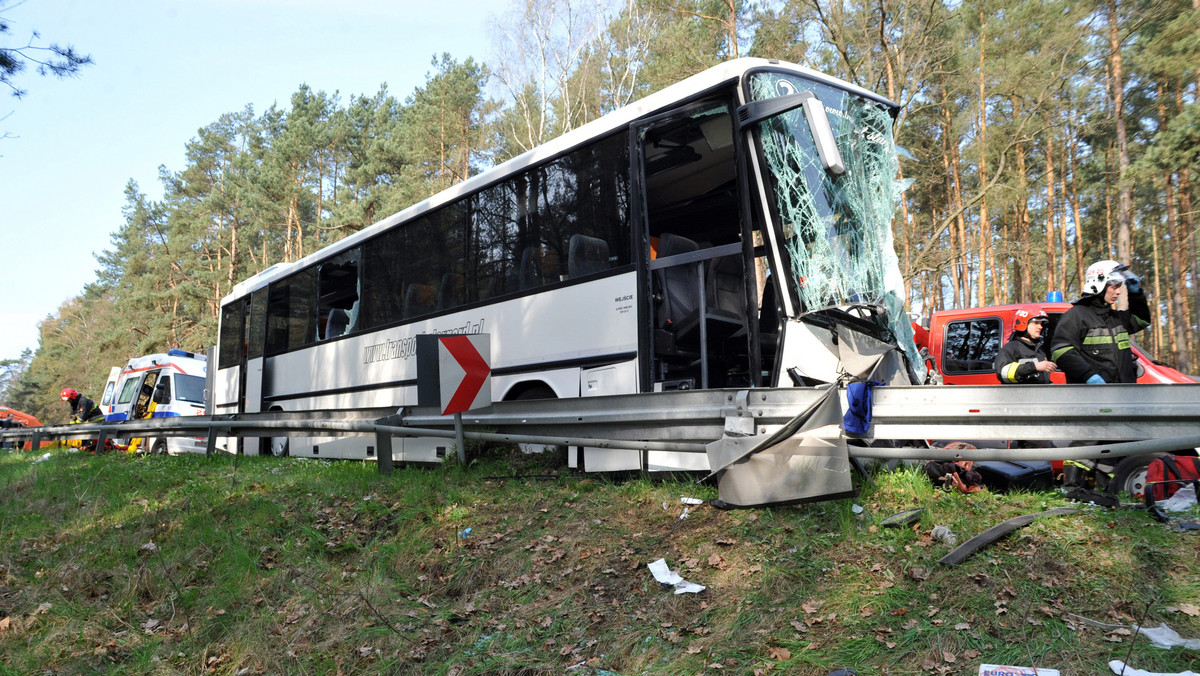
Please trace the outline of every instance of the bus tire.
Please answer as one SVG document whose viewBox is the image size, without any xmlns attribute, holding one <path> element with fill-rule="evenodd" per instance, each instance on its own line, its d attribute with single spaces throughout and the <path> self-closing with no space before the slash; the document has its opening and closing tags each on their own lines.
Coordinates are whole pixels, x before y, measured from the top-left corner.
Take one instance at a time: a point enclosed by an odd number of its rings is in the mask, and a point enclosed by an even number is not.
<svg viewBox="0 0 1200 676">
<path fill-rule="evenodd" d="M 1147 479 L 1147 468 L 1152 461 L 1165 455 L 1160 453 L 1151 453 L 1125 457 L 1118 462 L 1113 471 L 1112 491 L 1115 495 L 1124 492 L 1139 498 L 1143 496 Z"/>
<path fill-rule="evenodd" d="M 168 446 L 165 438 L 156 438 L 151 447 L 151 454 L 156 455 L 168 455 Z"/>
<path fill-rule="evenodd" d="M 288 457 L 290 453 L 290 437 L 271 437 L 269 440 L 269 446 L 270 454 L 275 457 Z"/>
<path fill-rule="evenodd" d="M 521 450 L 525 453 L 550 452 L 552 460 L 565 467 L 568 463 L 568 447 L 564 445 L 549 446 L 532 444 L 518 444 Z M 536 400 L 543 399 L 557 399 L 556 393 L 547 385 L 537 385 L 525 390 L 515 397 L 514 401 Z"/>
</svg>

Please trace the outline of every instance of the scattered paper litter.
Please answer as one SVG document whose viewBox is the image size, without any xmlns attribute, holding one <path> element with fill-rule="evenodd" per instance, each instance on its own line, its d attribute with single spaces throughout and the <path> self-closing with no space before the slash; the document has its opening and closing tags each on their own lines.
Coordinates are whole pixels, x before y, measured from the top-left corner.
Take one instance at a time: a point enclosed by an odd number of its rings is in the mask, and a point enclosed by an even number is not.
<svg viewBox="0 0 1200 676">
<path fill-rule="evenodd" d="M 1054 669 L 1023 667 L 1004 665 L 981 664 L 978 672 L 979 676 L 1060 676 L 1059 671 Z"/>
<path fill-rule="evenodd" d="M 664 559 L 661 558 L 647 565 L 657 581 L 664 585 L 670 586 L 674 587 L 676 595 L 684 593 L 697 593 L 706 589 L 705 586 L 689 582 L 685 580 L 677 573 L 670 570 Z"/>
<path fill-rule="evenodd" d="M 1200 639 L 1186 639 L 1182 637 L 1165 623 L 1160 623 L 1160 627 L 1154 628 L 1140 627 L 1136 624 L 1129 625 L 1111 624 L 1101 622 L 1069 612 L 1068 616 L 1089 625 L 1108 631 L 1119 629 L 1127 629 L 1150 640 L 1155 647 L 1169 649 L 1179 646 L 1193 650 L 1200 649 Z"/>
<path fill-rule="evenodd" d="M 1190 670 L 1182 672 L 1165 673 L 1159 672 L 1150 672 L 1145 670 L 1128 667 L 1122 660 L 1113 660 L 1109 662 L 1109 666 L 1115 674 L 1122 676 L 1200 676 L 1194 672 Z"/>
</svg>

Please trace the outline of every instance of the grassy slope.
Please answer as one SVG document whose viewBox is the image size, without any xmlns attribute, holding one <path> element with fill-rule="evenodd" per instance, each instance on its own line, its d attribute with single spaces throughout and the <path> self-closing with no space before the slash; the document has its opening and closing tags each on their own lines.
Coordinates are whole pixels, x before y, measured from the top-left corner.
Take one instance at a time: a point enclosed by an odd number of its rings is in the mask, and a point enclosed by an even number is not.
<svg viewBox="0 0 1200 676">
<path fill-rule="evenodd" d="M 1144 639 L 1077 625 L 1068 612 L 1112 623 L 1168 624 L 1185 637 L 1200 637 L 1200 536 L 1175 532 L 1136 510 L 1098 511 L 1036 522 L 952 569 L 936 564 L 949 548 L 927 536 L 934 524 L 947 524 L 964 539 L 1004 519 L 1064 504 L 1056 493 L 958 495 L 937 492 L 915 471 L 877 474 L 858 499 L 797 507 L 721 512 L 705 504 L 681 519 L 681 494 L 712 500 L 716 489 L 683 479 L 612 481 L 539 465 L 544 459 L 493 454 L 465 468 L 404 469 L 385 479 L 371 465 L 257 458 L 91 456 L 57 451 L 43 463 L 34 452 L 0 452 L 0 674 L 55 673 L 413 673 L 824 674 L 841 667 L 863 674 L 975 674 L 982 662 L 1051 666 L 1066 675 L 1106 673 L 1110 658 L 1152 671 L 1173 672 L 1196 667 L 1196 653 L 1155 649 Z M 645 565 L 659 557 L 707 591 L 675 596 L 655 583 Z M 920 523 L 912 529 L 879 529 L 878 520 L 912 506 L 927 508 Z"/>
</svg>

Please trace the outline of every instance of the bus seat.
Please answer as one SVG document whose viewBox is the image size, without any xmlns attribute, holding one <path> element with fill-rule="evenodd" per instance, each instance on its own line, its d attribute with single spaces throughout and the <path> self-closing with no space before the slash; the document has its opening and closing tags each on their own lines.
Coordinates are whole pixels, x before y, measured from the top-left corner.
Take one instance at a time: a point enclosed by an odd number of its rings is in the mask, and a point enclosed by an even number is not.
<svg viewBox="0 0 1200 676">
<path fill-rule="evenodd" d="M 409 285 L 404 296 L 403 309 L 404 318 L 410 318 L 432 313 L 435 309 L 435 302 L 434 290 L 431 285 L 413 283 Z"/>
<path fill-rule="evenodd" d="M 457 273 L 444 273 L 439 286 L 438 297 L 438 310 L 448 310 L 462 305 L 462 298 L 463 276 Z"/>
<path fill-rule="evenodd" d="M 525 248 L 522 253 L 519 272 L 519 290 L 523 291 L 539 287 L 543 284 L 541 268 L 537 248 L 531 246 Z"/>
<path fill-rule="evenodd" d="M 704 320 L 708 344 L 712 346 L 745 328 L 744 312 L 744 301 L 728 300 L 736 291 L 723 291 L 727 302 L 742 308 L 741 312 L 719 306 L 716 298 L 710 298 L 715 287 L 712 282 L 706 282 L 705 289 L 701 291 L 698 265 L 693 263 L 662 268 L 660 281 L 663 297 L 663 306 L 657 319 L 658 326 L 671 332 L 676 346 L 681 346 L 699 343 L 699 324 Z M 699 250 L 699 244 L 689 239 L 669 233 L 661 233 L 658 254 L 660 259 Z M 705 292 L 705 313 L 701 318 L 699 298 L 701 292 Z M 711 270 L 715 267 L 710 263 L 707 268 Z"/>
<path fill-rule="evenodd" d="M 480 300 L 485 300 L 493 298 L 501 293 L 502 286 L 500 280 L 497 276 L 493 275 L 487 278 L 486 284 L 480 294 Z"/>
<path fill-rule="evenodd" d="M 712 260 L 706 279 L 706 304 L 710 310 L 717 310 L 737 318 L 743 327 L 747 326 L 746 318 L 747 310 L 746 306 L 745 277 L 743 273 L 743 262 L 740 256 L 732 255 Z"/>
<path fill-rule="evenodd" d="M 658 271 L 659 281 L 663 295 L 662 304 L 657 317 L 657 323 L 661 329 L 677 323 L 696 309 L 698 305 L 697 296 L 698 277 L 696 267 L 690 264 L 667 267 Z M 659 237 L 657 257 L 662 258 L 692 252 L 698 250 L 698 245 L 690 239 L 670 233 L 662 233 Z"/>
<path fill-rule="evenodd" d="M 569 240 L 568 267 L 568 274 L 571 279 L 609 269 L 609 248 L 606 240 L 575 233 Z"/>
<path fill-rule="evenodd" d="M 332 308 L 329 313 L 326 321 L 325 332 L 325 338 L 326 340 L 343 335 L 345 334 L 350 322 L 349 316 L 346 311 L 339 308 Z"/>
</svg>

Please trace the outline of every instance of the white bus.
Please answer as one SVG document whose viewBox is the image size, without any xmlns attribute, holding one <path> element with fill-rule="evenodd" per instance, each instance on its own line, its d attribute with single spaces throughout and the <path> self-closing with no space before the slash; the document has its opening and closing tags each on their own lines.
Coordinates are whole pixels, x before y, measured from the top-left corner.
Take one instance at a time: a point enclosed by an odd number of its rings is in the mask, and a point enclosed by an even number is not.
<svg viewBox="0 0 1200 676">
<path fill-rule="evenodd" d="M 849 373 L 848 356 L 874 355 L 873 377 L 908 382 L 918 374 L 889 225 L 901 190 L 892 132 L 896 104 L 853 85 L 795 65 L 759 59 L 737 59 L 700 73 L 480 174 L 294 263 L 276 265 L 235 286 L 222 305 L 213 413 L 392 408 L 417 404 L 415 336 L 442 333 L 490 334 L 493 400 L 580 397 L 693 388 L 811 386 Z M 373 438 L 278 438 L 266 452 L 304 457 L 372 458 Z M 433 462 L 447 451 L 445 439 L 396 439 L 397 461 Z M 243 452 L 259 453 L 258 439 L 245 439 Z"/>
</svg>

